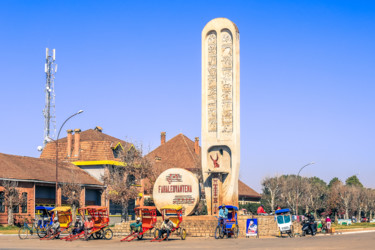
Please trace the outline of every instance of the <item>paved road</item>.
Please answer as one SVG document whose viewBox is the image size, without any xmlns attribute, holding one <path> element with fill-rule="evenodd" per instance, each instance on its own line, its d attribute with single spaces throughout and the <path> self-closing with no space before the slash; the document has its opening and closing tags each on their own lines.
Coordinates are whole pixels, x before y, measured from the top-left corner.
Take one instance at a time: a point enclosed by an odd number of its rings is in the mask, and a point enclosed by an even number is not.
<svg viewBox="0 0 375 250">
<path fill-rule="evenodd" d="M 74 242 L 68 242 L 60 240 L 42 241 L 35 239 L 19 240 L 18 236 L 0 236 L 0 249 L 73 249 L 119 249 L 164 249 L 227 249 L 231 250 L 238 249 L 325 249 L 375 249 L 375 232 L 362 233 L 328 236 L 323 236 L 296 238 L 291 239 L 289 238 L 247 239 L 243 238 L 237 239 L 228 239 L 216 240 L 212 238 L 207 239 L 199 238 L 188 238 L 184 241 L 178 239 L 161 242 L 151 242 L 146 240 L 130 242 L 120 242 L 117 237 L 110 241 L 100 240 L 92 240 L 87 242 L 79 240 Z"/>
</svg>

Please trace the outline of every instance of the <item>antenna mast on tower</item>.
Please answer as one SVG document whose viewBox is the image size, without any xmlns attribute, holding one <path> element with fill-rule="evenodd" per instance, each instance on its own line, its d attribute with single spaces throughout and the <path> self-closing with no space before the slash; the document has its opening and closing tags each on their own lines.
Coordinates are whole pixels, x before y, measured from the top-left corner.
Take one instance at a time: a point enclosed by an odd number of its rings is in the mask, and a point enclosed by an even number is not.
<svg viewBox="0 0 375 250">
<path fill-rule="evenodd" d="M 43 147 L 55 137 L 56 130 L 55 103 L 54 82 L 55 74 L 57 71 L 57 65 L 55 62 L 55 56 L 56 52 L 54 48 L 51 54 L 49 48 L 46 48 L 46 57 L 45 70 L 46 76 L 45 99 L 45 107 L 43 111 L 44 119 L 44 132 Z"/>
</svg>

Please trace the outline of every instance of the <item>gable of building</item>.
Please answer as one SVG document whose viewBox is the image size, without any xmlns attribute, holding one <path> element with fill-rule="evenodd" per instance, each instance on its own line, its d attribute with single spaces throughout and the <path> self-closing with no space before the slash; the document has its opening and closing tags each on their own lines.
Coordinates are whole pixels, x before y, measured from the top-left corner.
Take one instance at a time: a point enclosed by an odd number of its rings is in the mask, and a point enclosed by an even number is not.
<svg viewBox="0 0 375 250">
<path fill-rule="evenodd" d="M 103 164 L 114 165 L 119 165 L 120 159 L 119 151 L 129 149 L 132 144 L 106 134 L 97 129 L 90 129 L 80 132 L 74 132 L 79 133 L 79 137 L 72 135 L 71 138 L 70 147 L 68 141 L 68 136 L 58 140 L 58 159 L 63 161 L 80 162 L 84 165 L 99 165 Z M 51 142 L 46 145 L 41 154 L 40 158 L 45 159 L 56 159 L 56 142 Z M 80 140 L 76 142 L 77 138 Z M 76 150 L 77 146 L 79 150 Z"/>
<path fill-rule="evenodd" d="M 158 172 L 162 172 L 170 168 L 183 168 L 188 170 L 193 171 L 201 170 L 201 163 L 200 150 L 197 155 L 195 151 L 195 143 L 183 134 L 178 134 L 178 135 L 167 141 L 161 145 L 145 156 L 149 161 L 153 163 Z"/>
</svg>

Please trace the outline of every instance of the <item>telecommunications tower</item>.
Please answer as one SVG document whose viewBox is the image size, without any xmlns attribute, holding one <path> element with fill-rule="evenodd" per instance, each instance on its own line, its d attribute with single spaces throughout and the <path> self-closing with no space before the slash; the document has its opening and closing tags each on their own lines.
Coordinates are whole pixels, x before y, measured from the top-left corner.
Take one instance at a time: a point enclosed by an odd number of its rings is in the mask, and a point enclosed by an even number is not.
<svg viewBox="0 0 375 250">
<path fill-rule="evenodd" d="M 47 143 L 51 141 L 51 138 L 55 138 L 56 129 L 55 104 L 54 81 L 55 75 L 57 71 L 57 65 L 55 62 L 55 56 L 56 52 L 54 48 L 52 51 L 46 48 L 46 54 L 45 71 L 46 75 L 45 98 L 45 107 L 43 111 L 44 119 L 44 130 L 43 149 Z"/>
</svg>

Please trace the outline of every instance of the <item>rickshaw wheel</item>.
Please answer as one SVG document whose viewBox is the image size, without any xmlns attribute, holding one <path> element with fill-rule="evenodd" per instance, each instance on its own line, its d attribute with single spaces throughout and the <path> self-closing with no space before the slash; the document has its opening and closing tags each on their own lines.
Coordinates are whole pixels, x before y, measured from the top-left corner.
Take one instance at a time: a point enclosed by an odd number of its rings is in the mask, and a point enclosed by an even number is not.
<svg viewBox="0 0 375 250">
<path fill-rule="evenodd" d="M 106 229 L 104 232 L 104 239 L 109 240 L 111 240 L 113 236 L 113 233 L 111 229 Z"/>
<path fill-rule="evenodd" d="M 40 237 L 38 238 L 42 238 L 46 236 L 47 234 L 47 232 L 45 228 L 42 228 L 38 229 L 37 227 L 37 235 Z"/>
<path fill-rule="evenodd" d="M 138 240 L 142 240 L 143 236 L 143 235 L 144 234 L 140 235 L 137 236 Z"/>
<path fill-rule="evenodd" d="M 239 233 L 239 229 L 238 225 L 236 225 L 233 232 L 234 238 L 238 238 Z"/>
<path fill-rule="evenodd" d="M 160 233 L 159 229 L 156 228 L 154 232 L 154 238 L 158 238 Z"/>
<path fill-rule="evenodd" d="M 186 236 L 187 234 L 185 229 L 181 229 L 180 233 L 182 241 L 183 240 L 187 239 L 186 238 Z"/>
<path fill-rule="evenodd" d="M 103 229 L 102 229 L 99 231 L 94 233 L 93 236 L 94 239 L 102 239 L 104 234 Z"/>
<path fill-rule="evenodd" d="M 217 226 L 215 230 L 215 239 L 223 238 L 224 237 L 224 233 L 222 229 L 222 227 L 218 226 Z"/>
</svg>

